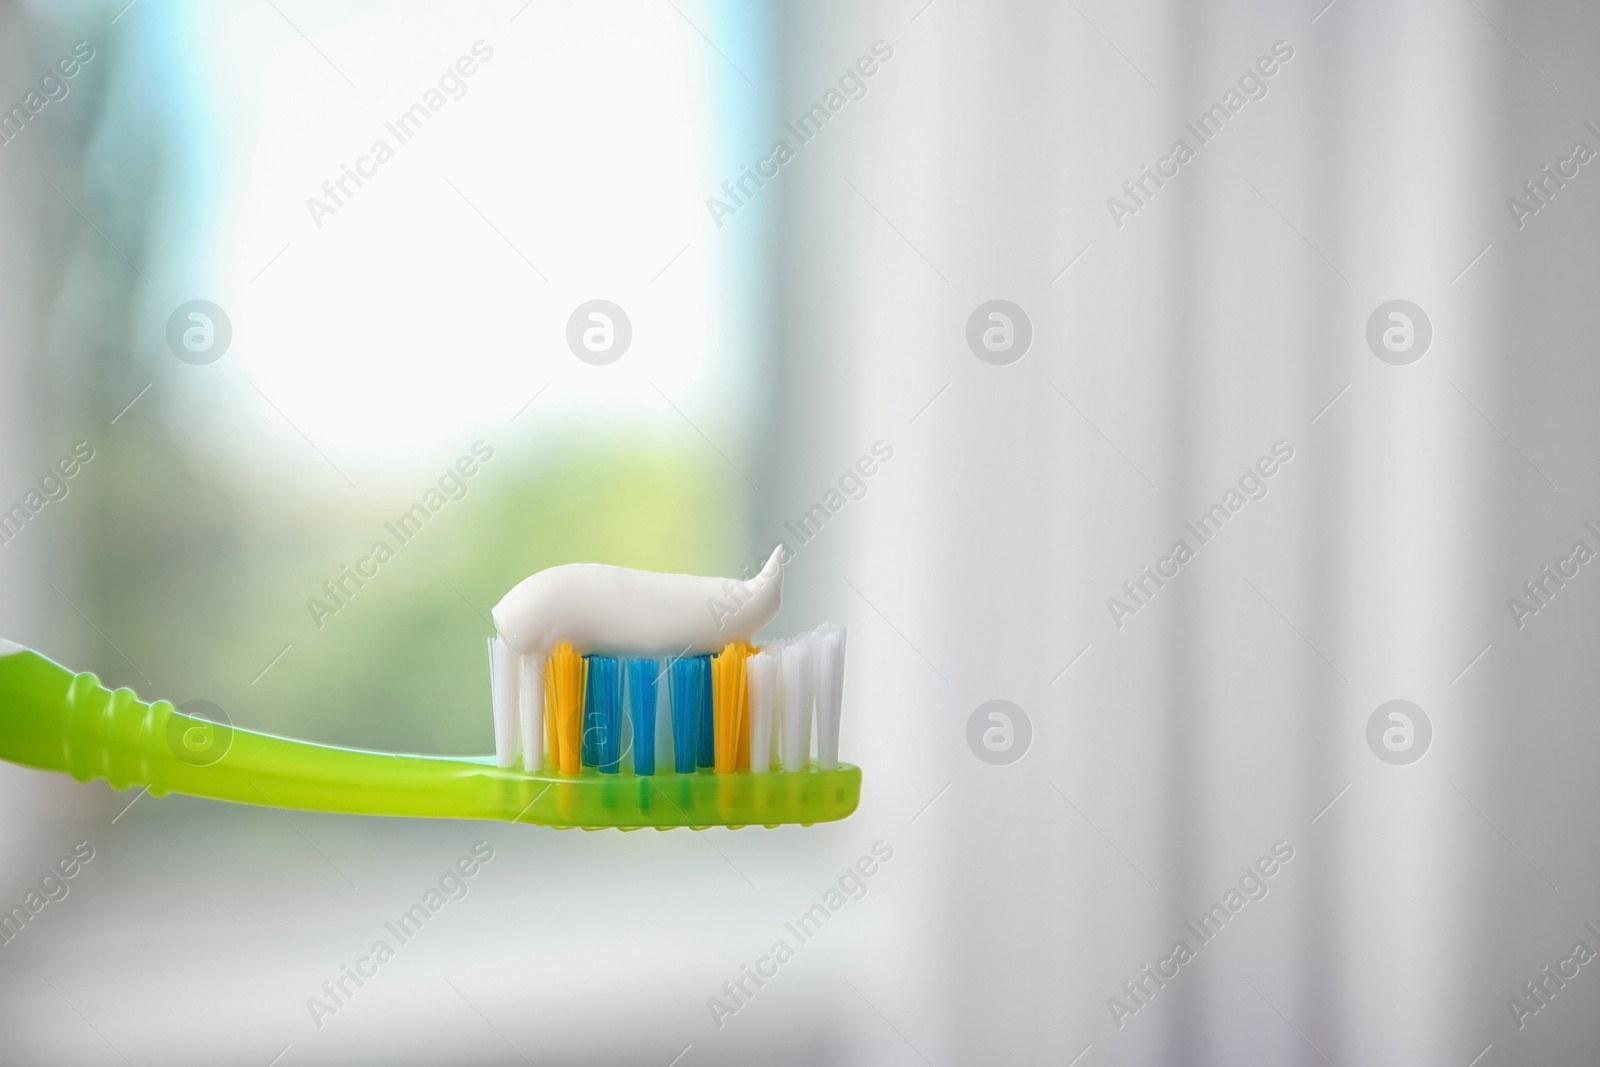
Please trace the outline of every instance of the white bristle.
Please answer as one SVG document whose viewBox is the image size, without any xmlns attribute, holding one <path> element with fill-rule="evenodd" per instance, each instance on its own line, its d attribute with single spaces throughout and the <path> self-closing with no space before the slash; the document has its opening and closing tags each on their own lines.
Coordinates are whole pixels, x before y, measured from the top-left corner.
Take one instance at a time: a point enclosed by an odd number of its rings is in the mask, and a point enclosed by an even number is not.
<svg viewBox="0 0 1600 1067">
<path fill-rule="evenodd" d="M 782 770 L 784 765 L 782 739 L 786 697 L 783 676 L 783 649 L 789 643 L 787 639 L 773 639 L 759 646 L 761 652 L 772 657 L 774 665 L 772 723 L 768 765 L 771 770 Z"/>
<path fill-rule="evenodd" d="M 784 769 L 788 771 L 798 771 L 803 769 L 808 759 L 812 721 L 813 680 L 810 665 L 810 650 L 804 639 L 796 639 L 782 647 L 782 687 L 784 696 L 782 714 L 782 753 Z"/>
<path fill-rule="evenodd" d="M 783 719 L 782 710 L 785 700 L 780 657 L 774 655 L 774 692 L 771 735 L 768 756 L 768 765 L 770 769 L 781 770 L 784 766 L 782 754 L 782 725 Z"/>
<path fill-rule="evenodd" d="M 808 674 L 807 685 L 810 695 L 807 706 L 811 713 L 807 717 L 803 730 L 809 755 L 814 751 L 820 754 L 820 743 L 813 749 L 813 737 L 820 732 L 824 696 L 819 681 L 825 650 L 822 641 L 815 630 L 797 636 L 795 640 L 805 648 Z M 821 737 L 815 737 L 819 743 Z"/>
<path fill-rule="evenodd" d="M 816 631 L 815 659 L 818 759 L 821 770 L 837 769 L 842 705 L 846 632 L 844 628 L 830 624 L 825 624 Z"/>
<path fill-rule="evenodd" d="M 543 769 L 543 748 L 545 735 L 544 714 L 545 693 L 542 660 L 535 657 L 517 657 L 520 664 L 519 695 L 518 705 L 523 769 L 528 772 L 537 772 Z"/>
<path fill-rule="evenodd" d="M 518 753 L 517 663 L 519 658 L 500 636 L 488 640 L 491 690 L 497 765 L 504 768 L 514 766 Z"/>
<path fill-rule="evenodd" d="M 764 773 L 770 770 L 778 665 L 777 658 L 769 652 L 762 652 L 746 659 L 747 702 L 749 719 L 750 768 L 753 773 Z"/>
</svg>

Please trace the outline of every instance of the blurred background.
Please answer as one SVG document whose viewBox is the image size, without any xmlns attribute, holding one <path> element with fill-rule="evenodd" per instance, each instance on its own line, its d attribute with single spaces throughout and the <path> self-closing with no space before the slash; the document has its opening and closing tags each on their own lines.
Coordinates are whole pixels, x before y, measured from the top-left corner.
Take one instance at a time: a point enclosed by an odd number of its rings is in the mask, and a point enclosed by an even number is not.
<svg viewBox="0 0 1600 1067">
<path fill-rule="evenodd" d="M 1600 867 L 1594 702 L 1600 587 L 1575 545 L 1600 553 L 1594 239 L 1600 219 L 1600 8 L 1569 2 L 832 2 L 112 3 L 0 4 L 0 510 L 25 509 L 0 542 L 0 634 L 150 698 L 211 701 L 241 726 L 341 745 L 455 755 L 491 751 L 486 612 L 521 577 L 574 560 L 738 577 L 784 540 L 793 551 L 776 635 L 835 620 L 851 629 L 842 756 L 865 769 L 860 811 L 826 827 L 639 835 L 332 816 L 146 796 L 0 764 L 0 907 L 18 903 L 63 856 L 93 856 L 0 955 L 0 1063 L 477 1064 L 1576 1064 L 1600 1042 Z M 467 892 L 331 1014 L 310 1007 L 461 856 L 492 851 Z M 868 889 L 802 944 L 785 928 L 876 848 Z M 626 316 L 603 359 L 568 340 L 573 313 L 602 299 Z M 796 951 L 753 996 L 728 990 L 782 939 Z M 394 551 L 352 596 L 327 592 L 382 539 Z M 443 505 L 403 544 L 388 527 L 433 492 Z M 840 480 L 866 455 L 879 461 L 860 491 Z M 197 308 L 213 333 L 183 344 Z"/>
</svg>

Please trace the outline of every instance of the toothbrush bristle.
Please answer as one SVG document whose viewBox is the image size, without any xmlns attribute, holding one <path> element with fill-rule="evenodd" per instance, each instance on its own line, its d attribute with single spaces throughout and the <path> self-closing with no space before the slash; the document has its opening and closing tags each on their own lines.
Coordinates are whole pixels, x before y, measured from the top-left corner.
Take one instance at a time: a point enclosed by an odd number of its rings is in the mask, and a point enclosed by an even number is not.
<svg viewBox="0 0 1600 1067">
<path fill-rule="evenodd" d="M 501 636 L 488 640 L 497 765 L 535 773 L 549 769 L 573 776 L 590 767 L 604 774 L 618 774 L 627 764 L 635 775 L 654 776 L 668 749 L 675 774 L 802 771 L 814 760 L 818 770 L 837 770 L 846 641 L 845 628 L 825 623 L 816 630 L 756 647 L 744 641 L 731 642 L 714 655 L 672 656 L 661 662 L 651 657 L 584 654 L 563 641 L 543 661 L 518 655 Z M 625 715 L 633 738 L 630 754 L 622 751 Z"/>
<path fill-rule="evenodd" d="M 497 636 L 489 640 L 488 647 L 495 742 L 496 764 L 504 768 L 514 766 L 518 756 L 516 664 L 518 657 L 503 639 Z"/>
<path fill-rule="evenodd" d="M 842 627 L 826 624 L 817 630 L 816 690 L 818 765 L 825 770 L 837 769 L 842 705 L 846 632 Z"/>
<path fill-rule="evenodd" d="M 773 715 L 778 661 L 770 651 L 762 651 L 750 657 L 745 664 L 747 680 L 750 770 L 756 773 L 767 773 L 771 768 L 773 744 Z"/>
<path fill-rule="evenodd" d="M 634 773 L 641 776 L 655 775 L 655 756 L 658 665 L 654 659 L 633 657 L 626 660 L 627 699 L 629 720 L 632 728 Z"/>
<path fill-rule="evenodd" d="M 655 695 L 654 714 L 655 728 L 653 741 L 636 739 L 635 744 L 653 745 L 652 752 L 653 761 L 656 767 L 675 770 L 675 758 L 671 707 L 669 669 L 670 659 L 656 661 L 653 690 Z"/>
<path fill-rule="evenodd" d="M 802 771 L 809 756 L 811 721 L 812 674 L 810 666 L 810 650 L 804 639 L 796 639 L 782 647 L 781 689 L 782 699 L 779 715 L 781 723 L 783 767 L 788 771 Z"/>
<path fill-rule="evenodd" d="M 748 728 L 746 724 L 746 660 L 753 650 L 748 644 L 737 642 L 728 645 L 711 660 L 714 728 L 714 765 L 717 773 L 731 773 L 743 766 L 748 767 Z"/>
<path fill-rule="evenodd" d="M 517 661 L 519 668 L 517 688 L 517 736 L 520 741 L 523 769 L 528 772 L 542 770 L 544 754 L 544 733 L 545 691 L 542 674 L 542 665 L 535 658 L 518 656 Z"/>
<path fill-rule="evenodd" d="M 551 655 L 547 669 L 553 680 L 555 735 L 554 759 L 562 774 L 574 775 L 580 773 L 581 763 L 582 726 L 581 719 L 585 684 L 586 664 L 570 644 L 561 643 Z"/>
<path fill-rule="evenodd" d="M 583 765 L 597 767 L 602 773 L 615 774 L 619 769 L 621 746 L 622 677 L 619 660 L 613 656 L 591 655 L 584 658 L 587 665 L 586 680 L 584 751 Z"/>
<path fill-rule="evenodd" d="M 696 767 L 709 768 L 715 767 L 715 734 L 713 696 L 713 689 L 710 673 L 711 657 L 707 655 L 693 657 L 693 662 L 697 664 L 696 673 L 697 680 L 695 692 L 696 708 L 695 718 L 696 750 Z"/>
<path fill-rule="evenodd" d="M 544 679 L 545 709 L 544 722 L 545 726 L 544 735 L 545 751 L 550 761 L 559 765 L 558 715 L 557 711 L 558 705 L 556 698 L 554 656 L 546 658 Z"/>
<path fill-rule="evenodd" d="M 670 662 L 670 701 L 673 732 L 675 771 L 680 774 L 693 774 L 698 764 L 701 691 L 705 688 L 704 667 L 705 661 L 698 657 L 674 657 Z"/>
</svg>

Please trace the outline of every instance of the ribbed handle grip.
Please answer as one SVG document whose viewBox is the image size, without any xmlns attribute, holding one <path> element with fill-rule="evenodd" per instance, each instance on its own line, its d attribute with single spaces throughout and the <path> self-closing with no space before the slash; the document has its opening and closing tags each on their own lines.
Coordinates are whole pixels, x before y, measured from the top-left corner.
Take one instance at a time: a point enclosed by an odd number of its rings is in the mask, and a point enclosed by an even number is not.
<svg viewBox="0 0 1600 1067">
<path fill-rule="evenodd" d="M 67 771 L 76 779 L 84 782 L 103 777 L 115 789 L 147 785 L 151 794 L 163 795 L 160 768 L 169 756 L 166 737 L 175 708 L 165 700 L 144 704 L 129 687 L 107 690 L 93 673 L 74 674 L 65 698 L 62 737 Z"/>
</svg>

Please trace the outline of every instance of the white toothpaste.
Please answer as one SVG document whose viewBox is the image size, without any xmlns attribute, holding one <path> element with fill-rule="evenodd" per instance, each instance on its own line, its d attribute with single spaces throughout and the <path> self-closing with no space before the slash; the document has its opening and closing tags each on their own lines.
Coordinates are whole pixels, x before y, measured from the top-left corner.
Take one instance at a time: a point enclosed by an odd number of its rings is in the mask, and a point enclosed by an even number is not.
<svg viewBox="0 0 1600 1067">
<path fill-rule="evenodd" d="M 542 766 L 544 699 L 543 674 L 546 657 L 563 641 L 583 653 L 649 656 L 687 655 L 716 652 L 731 642 L 748 641 L 777 615 L 782 597 L 782 549 L 779 545 L 758 575 L 746 581 L 676 574 L 665 574 L 597 564 L 571 564 L 543 570 L 521 581 L 491 611 L 498 636 L 489 642 L 498 765 L 511 766 L 520 750 L 524 770 L 535 771 Z"/>
<path fill-rule="evenodd" d="M 543 570 L 521 581 L 491 611 L 496 630 L 516 654 L 541 660 L 563 641 L 586 653 L 655 655 L 713 653 L 734 641 L 748 641 L 777 615 L 782 599 L 782 549 L 779 545 L 758 575 L 746 581 L 644 571 L 598 564 L 571 564 Z"/>
</svg>

